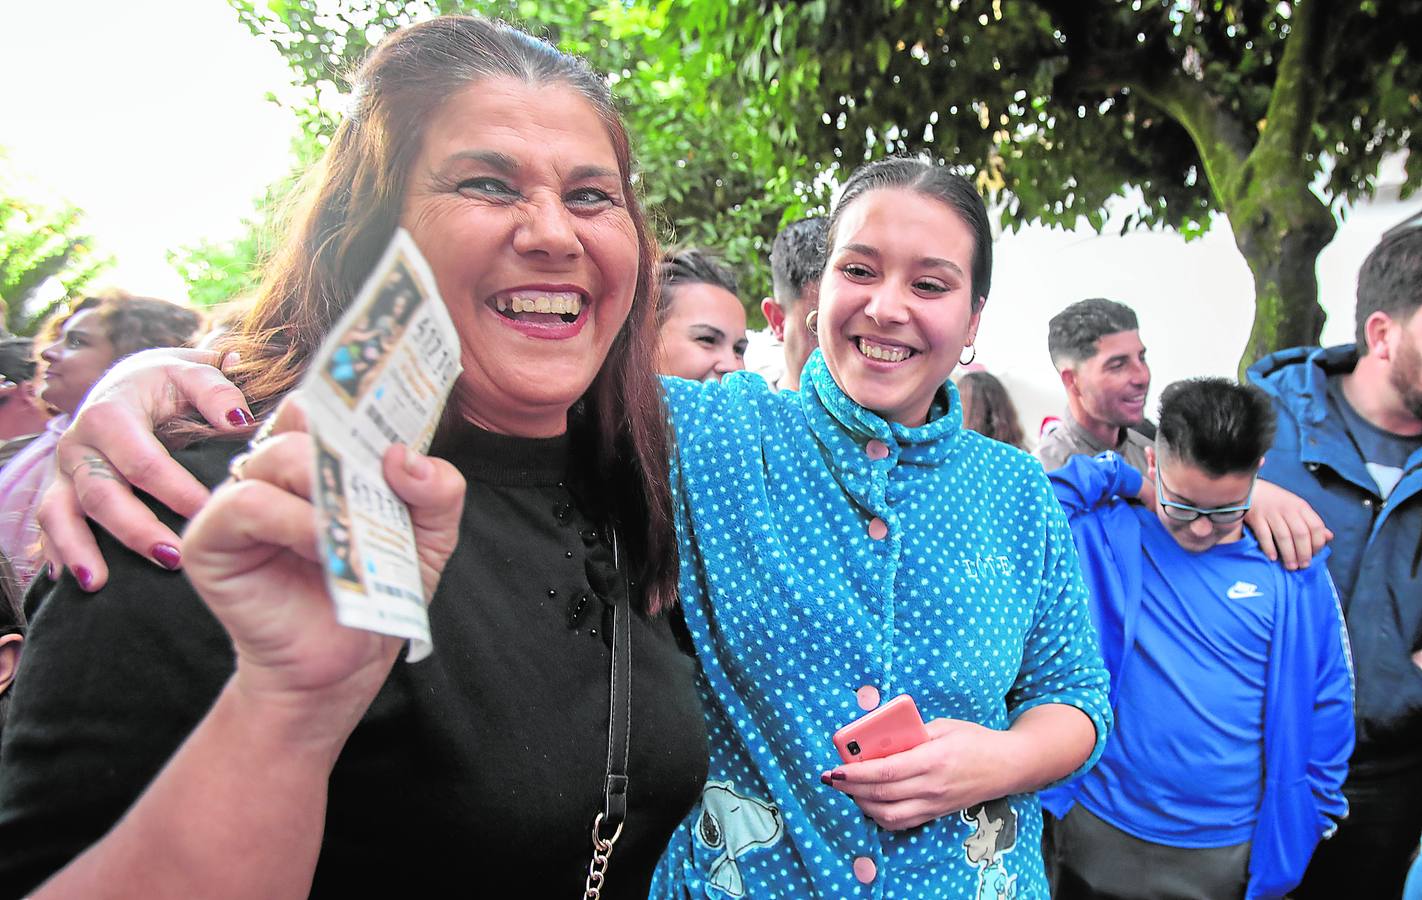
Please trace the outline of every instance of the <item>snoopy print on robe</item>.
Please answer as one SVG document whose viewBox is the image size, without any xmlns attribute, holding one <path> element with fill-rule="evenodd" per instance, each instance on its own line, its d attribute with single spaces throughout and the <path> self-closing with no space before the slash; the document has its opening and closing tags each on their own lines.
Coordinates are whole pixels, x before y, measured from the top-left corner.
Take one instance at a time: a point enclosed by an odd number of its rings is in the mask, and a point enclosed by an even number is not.
<svg viewBox="0 0 1422 900">
<path fill-rule="evenodd" d="M 695 832 L 698 840 L 712 850 L 721 849 L 721 853 L 714 861 L 708 874 L 709 884 L 733 897 L 745 896 L 745 888 L 738 862 L 742 855 L 754 849 L 771 846 L 779 840 L 785 830 L 778 810 L 770 804 L 736 793 L 729 782 L 708 782 L 702 794 L 702 811 L 697 823 Z"/>
</svg>

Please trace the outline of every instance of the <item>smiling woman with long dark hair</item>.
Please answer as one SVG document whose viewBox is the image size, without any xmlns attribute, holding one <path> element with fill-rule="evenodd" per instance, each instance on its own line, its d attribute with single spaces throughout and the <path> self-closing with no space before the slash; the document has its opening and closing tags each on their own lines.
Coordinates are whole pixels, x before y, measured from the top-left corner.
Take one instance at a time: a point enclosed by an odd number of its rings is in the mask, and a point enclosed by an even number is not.
<svg viewBox="0 0 1422 900">
<path fill-rule="evenodd" d="M 401 641 L 336 625 L 313 552 L 314 516 L 308 497 L 314 455 L 295 408 L 283 409 L 280 433 L 251 454 L 187 529 L 182 560 L 189 580 L 144 561 L 178 564 L 151 541 L 138 556 L 101 539 L 113 567 L 97 596 L 85 596 L 78 581 L 98 582 L 77 566 L 38 605 L 0 760 L 0 894 L 22 894 L 63 868 L 36 896 L 383 896 L 494 893 L 517 883 L 528 896 L 580 895 L 588 883 L 594 817 L 619 802 L 627 807 L 602 897 L 645 897 L 654 863 L 703 784 L 706 740 L 694 685 L 694 660 L 672 627 L 677 575 L 664 408 L 651 364 L 656 336 L 653 244 L 634 194 L 627 136 L 603 81 L 578 60 L 508 26 L 463 16 L 435 18 L 391 34 L 374 50 L 355 83 L 356 106 L 335 134 L 253 309 L 218 345 L 241 356 L 230 372 L 261 416 L 277 409 L 400 225 L 426 256 L 459 335 L 462 370 L 430 457 L 391 451 L 384 474 L 411 508 L 436 650 L 419 664 L 394 664 Z M 168 437 L 193 441 L 178 457 L 204 484 L 217 484 L 252 429 L 246 407 L 223 429 L 182 422 Z M 623 784 L 608 779 L 612 616 L 630 636 L 631 734 Z"/>
<path fill-rule="evenodd" d="M 984 204 L 969 181 L 928 160 L 894 158 L 863 165 L 849 176 L 829 218 L 827 259 L 814 323 L 820 348 L 809 357 L 797 392 L 774 393 L 757 377 L 731 375 L 716 383 L 666 382 L 677 442 L 676 477 L 682 496 L 682 603 L 703 671 L 712 760 L 701 811 L 683 822 L 657 872 L 655 896 L 852 896 L 867 885 L 888 895 L 969 897 L 980 884 L 1013 884 L 1026 897 L 1045 893 L 1037 788 L 1087 768 L 1103 746 L 1111 717 L 1071 533 L 1039 466 L 1025 453 L 962 428 L 958 394 L 948 379 L 977 334 L 992 281 L 991 233 Z M 883 759 L 842 762 L 830 740 L 837 729 L 898 694 L 910 694 L 925 718 L 929 740 Z M 990 801 L 1018 826 L 1017 842 L 981 854 L 960 811 Z"/>
</svg>

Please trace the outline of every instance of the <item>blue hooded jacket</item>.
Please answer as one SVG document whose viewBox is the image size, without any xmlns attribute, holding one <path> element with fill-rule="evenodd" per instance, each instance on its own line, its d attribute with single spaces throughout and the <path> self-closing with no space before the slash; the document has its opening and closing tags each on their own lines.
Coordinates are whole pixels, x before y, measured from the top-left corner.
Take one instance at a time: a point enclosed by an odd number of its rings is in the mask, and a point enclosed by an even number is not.
<svg viewBox="0 0 1422 900">
<path fill-rule="evenodd" d="M 1278 417 L 1277 434 L 1260 476 L 1308 500 L 1334 534 L 1328 565 L 1341 598 L 1357 668 L 1357 748 L 1350 767 L 1353 778 L 1390 774 L 1422 765 L 1422 673 L 1410 658 L 1422 644 L 1422 448 L 1412 454 L 1399 482 L 1385 501 L 1343 423 L 1329 413 L 1327 377 L 1352 372 L 1359 356 L 1352 344 L 1327 348 L 1295 348 L 1268 355 L 1248 370 L 1249 379 L 1271 395 Z"/>
<path fill-rule="evenodd" d="M 1346 815 L 1347 805 L 1341 791 L 1353 742 L 1351 665 L 1338 602 L 1317 569 L 1289 573 L 1280 565 L 1273 637 L 1266 676 L 1263 795 L 1251 839 L 1247 898 L 1282 898 L 1300 882 L 1318 841 L 1334 832 L 1334 820 Z M 1049 474 L 1055 492 L 1068 516 L 1092 600 L 1092 614 L 1111 681 L 1110 698 L 1114 709 L 1120 676 L 1134 648 L 1144 577 L 1140 519 L 1122 498 L 1139 494 L 1143 476 L 1112 452 L 1093 457 L 1074 456 L 1065 467 Z M 1042 792 L 1043 807 L 1060 819 L 1073 806 L 1082 786 L 1078 781 Z"/>
</svg>

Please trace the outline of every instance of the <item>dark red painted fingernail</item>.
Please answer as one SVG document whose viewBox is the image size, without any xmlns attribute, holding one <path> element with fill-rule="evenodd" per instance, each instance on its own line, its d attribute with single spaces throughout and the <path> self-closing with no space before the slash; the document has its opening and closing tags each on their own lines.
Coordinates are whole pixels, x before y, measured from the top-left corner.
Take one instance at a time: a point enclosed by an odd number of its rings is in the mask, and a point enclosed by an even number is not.
<svg viewBox="0 0 1422 900">
<path fill-rule="evenodd" d="M 93 580 L 92 572 L 85 567 L 81 566 L 77 566 L 73 570 L 75 577 L 83 590 L 89 590 Z"/>
<path fill-rule="evenodd" d="M 163 568 L 170 570 L 177 570 L 181 564 L 181 556 L 178 549 L 170 545 L 159 543 L 152 548 L 152 556 Z"/>
<path fill-rule="evenodd" d="M 820 779 L 821 783 L 827 786 L 833 784 L 829 774 L 821 774 Z"/>
<path fill-rule="evenodd" d="M 843 781 L 847 779 L 844 773 L 837 771 L 830 774 L 831 779 L 835 781 Z"/>
<path fill-rule="evenodd" d="M 52 562 L 47 564 L 46 571 L 47 576 L 50 581 L 56 581 L 58 578 L 58 571 L 54 563 Z"/>
<path fill-rule="evenodd" d="M 226 414 L 226 419 L 231 426 L 235 427 L 247 427 L 255 424 L 255 420 L 245 409 L 239 408 L 230 409 Z"/>
</svg>

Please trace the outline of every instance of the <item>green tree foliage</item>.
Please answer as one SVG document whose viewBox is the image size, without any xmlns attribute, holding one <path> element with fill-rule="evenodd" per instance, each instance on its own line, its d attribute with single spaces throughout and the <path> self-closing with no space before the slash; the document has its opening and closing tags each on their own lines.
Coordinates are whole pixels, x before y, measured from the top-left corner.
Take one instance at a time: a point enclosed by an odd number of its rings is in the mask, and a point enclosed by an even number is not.
<svg viewBox="0 0 1422 900">
<path fill-rule="evenodd" d="M 91 238 L 84 232 L 82 211 L 72 206 L 55 207 L 26 198 L 23 186 L 4 159 L 0 156 L 0 297 L 4 302 L 4 327 L 13 334 L 30 335 L 71 294 L 81 290 L 111 261 L 95 254 L 90 247 Z"/>
<path fill-rule="evenodd" d="M 732 79 L 737 66 L 716 54 L 704 53 L 688 58 L 686 44 L 668 22 L 671 3 L 612 0 L 489 0 L 485 2 L 448 2 L 444 0 L 352 0 L 340 3 L 231 0 L 240 18 L 256 35 L 272 40 L 290 63 L 297 84 L 308 88 L 314 111 L 308 119 L 315 132 L 329 133 L 337 121 L 331 112 L 348 86 L 348 78 L 373 44 L 392 28 L 440 13 L 474 12 L 514 22 L 584 58 L 610 77 L 633 138 L 640 188 L 663 242 L 715 247 L 738 270 L 751 319 L 759 320 L 758 300 L 771 288 L 766 258 L 770 243 L 782 222 L 801 216 L 813 201 L 795 192 L 808 160 L 778 143 L 782 126 L 759 108 L 724 99 L 711 85 Z"/>
<path fill-rule="evenodd" d="M 283 181 L 271 186 L 256 202 L 254 215 L 242 218 L 242 232 L 237 237 L 224 241 L 204 240 L 168 251 L 167 261 L 186 283 L 190 303 L 199 308 L 209 308 L 252 295 L 260 285 L 260 268 L 270 250 L 272 233 L 269 222 L 273 208 L 281 202 Z"/>
<path fill-rule="evenodd" d="M 1137 197 L 1124 228 L 1169 226 L 1196 237 L 1223 211 L 1256 280 L 1256 317 L 1244 361 L 1278 347 L 1315 341 L 1323 326 L 1313 265 L 1337 227 L 1330 206 L 1371 194 L 1380 157 L 1406 147 L 1422 121 L 1422 0 L 716 0 L 267 0 L 230 0 L 243 23 L 282 50 L 311 99 L 310 130 L 328 134 L 348 74 L 378 39 L 394 27 L 441 12 L 473 11 L 513 21 L 584 57 L 612 79 L 634 137 L 642 190 L 665 241 L 715 246 L 741 273 L 749 308 L 769 288 L 764 256 L 779 225 L 824 205 L 834 177 L 859 161 L 892 152 L 927 150 L 976 175 L 980 186 L 998 200 L 1006 227 L 1029 222 L 1106 227 L 1105 203 L 1112 198 Z M 1422 179 L 1422 166 L 1413 165 L 1407 193 Z"/>
<path fill-rule="evenodd" d="M 293 168 L 288 175 L 268 186 L 255 201 L 253 215 L 244 218 L 237 236 L 229 240 L 216 241 L 206 240 L 169 251 L 166 258 L 186 283 L 191 304 L 200 308 L 211 308 L 228 302 L 254 296 L 260 284 L 263 266 L 280 238 L 291 198 L 305 171 L 319 158 L 324 146 L 319 128 L 304 127 L 292 143 Z"/>
<path fill-rule="evenodd" d="M 737 100 L 748 118 L 797 123 L 769 136 L 782 151 L 820 167 L 848 164 L 890 152 L 928 150 L 977 175 L 981 186 L 1000 195 L 1005 225 L 1036 221 L 1073 225 L 1083 216 L 1098 230 L 1105 226 L 1104 203 L 1117 195 L 1140 197 L 1125 226 L 1172 226 L 1190 238 L 1209 228 L 1211 211 L 1224 212 L 1256 280 L 1256 318 L 1243 361 L 1280 347 L 1317 341 L 1323 322 L 1313 266 L 1337 227 L 1329 206 L 1371 194 L 1380 157 L 1405 148 L 1422 125 L 1422 0 L 893 0 L 691 0 L 670 6 L 668 30 L 682 34 L 693 67 L 702 58 L 738 60 L 734 77 L 713 82 L 724 101 Z M 1405 193 L 1418 187 L 1422 166 L 1413 162 Z"/>
</svg>

